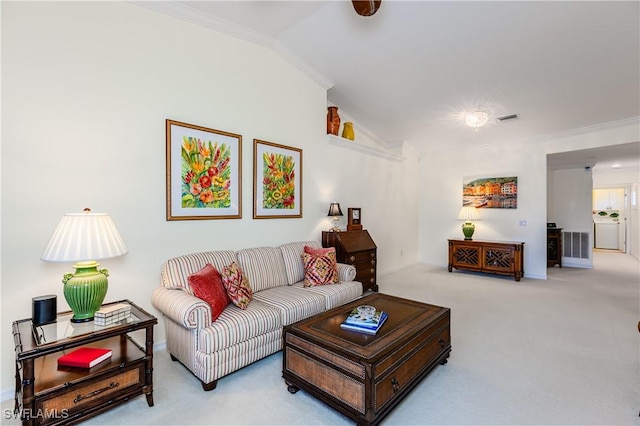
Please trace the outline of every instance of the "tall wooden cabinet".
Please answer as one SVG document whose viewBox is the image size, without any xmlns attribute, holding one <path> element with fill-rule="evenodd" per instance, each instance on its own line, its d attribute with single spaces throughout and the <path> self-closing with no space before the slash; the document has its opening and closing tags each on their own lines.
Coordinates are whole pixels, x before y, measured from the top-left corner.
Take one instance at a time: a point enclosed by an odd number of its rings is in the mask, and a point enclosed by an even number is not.
<svg viewBox="0 0 640 426">
<path fill-rule="evenodd" d="M 363 286 L 363 291 L 369 290 L 378 291 L 376 274 L 377 268 L 377 247 L 369 234 L 366 230 L 352 230 L 354 231 L 336 232 L 322 231 L 322 243 L 323 247 L 334 247 L 336 250 L 337 262 L 353 265 L 356 269 L 356 276 L 355 280 L 361 282 Z"/>
<path fill-rule="evenodd" d="M 562 228 L 547 228 L 547 267 L 553 267 L 557 265 L 562 268 Z"/>
</svg>

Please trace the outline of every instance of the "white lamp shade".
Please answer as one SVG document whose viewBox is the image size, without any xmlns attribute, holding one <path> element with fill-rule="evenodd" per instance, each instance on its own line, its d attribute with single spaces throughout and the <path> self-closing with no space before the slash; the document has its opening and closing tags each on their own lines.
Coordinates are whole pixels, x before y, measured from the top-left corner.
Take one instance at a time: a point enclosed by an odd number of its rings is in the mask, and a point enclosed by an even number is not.
<svg viewBox="0 0 640 426">
<path fill-rule="evenodd" d="M 41 258 L 44 262 L 76 262 L 112 258 L 126 254 L 128 250 L 114 223 L 108 214 L 102 213 L 82 212 L 84 213 L 70 213 L 63 216 L 52 236 L 50 241 Z"/>
<path fill-rule="evenodd" d="M 472 221 L 476 221 L 481 219 L 478 213 L 477 208 L 470 206 L 463 206 L 458 216 L 458 220 Z"/>
</svg>

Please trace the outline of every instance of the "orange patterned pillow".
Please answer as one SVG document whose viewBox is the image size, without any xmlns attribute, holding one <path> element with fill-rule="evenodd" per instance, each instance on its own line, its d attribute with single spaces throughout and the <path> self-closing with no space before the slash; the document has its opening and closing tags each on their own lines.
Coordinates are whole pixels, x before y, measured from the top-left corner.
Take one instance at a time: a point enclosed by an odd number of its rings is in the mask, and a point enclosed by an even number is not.
<svg viewBox="0 0 640 426">
<path fill-rule="evenodd" d="M 242 309 L 246 309 L 246 308 L 253 297 L 253 293 L 247 278 L 239 266 L 234 261 L 228 266 L 224 267 L 222 273 L 222 282 L 231 301 L 237 306 Z"/>
<path fill-rule="evenodd" d="M 301 256 L 304 266 L 305 273 L 304 282 L 304 287 L 308 287 L 320 285 L 339 283 L 335 248 L 321 249 L 314 249 L 315 253 L 309 253 L 306 246 L 305 251 Z"/>
</svg>

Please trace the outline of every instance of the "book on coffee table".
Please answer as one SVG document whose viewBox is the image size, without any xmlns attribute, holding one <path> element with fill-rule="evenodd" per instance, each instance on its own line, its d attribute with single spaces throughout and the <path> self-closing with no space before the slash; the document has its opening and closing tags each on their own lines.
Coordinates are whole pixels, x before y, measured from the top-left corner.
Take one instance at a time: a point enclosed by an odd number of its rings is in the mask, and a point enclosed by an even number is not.
<svg viewBox="0 0 640 426">
<path fill-rule="evenodd" d="M 340 327 L 347 330 L 361 332 L 369 334 L 376 334 L 388 317 L 387 313 L 383 311 L 376 311 L 372 318 L 367 318 L 369 319 L 362 318 L 355 308 L 341 324 Z"/>
<path fill-rule="evenodd" d="M 112 351 L 109 349 L 82 347 L 58 358 L 57 362 L 59 366 L 77 367 L 84 368 L 90 368 L 96 365 L 112 356 Z"/>
</svg>

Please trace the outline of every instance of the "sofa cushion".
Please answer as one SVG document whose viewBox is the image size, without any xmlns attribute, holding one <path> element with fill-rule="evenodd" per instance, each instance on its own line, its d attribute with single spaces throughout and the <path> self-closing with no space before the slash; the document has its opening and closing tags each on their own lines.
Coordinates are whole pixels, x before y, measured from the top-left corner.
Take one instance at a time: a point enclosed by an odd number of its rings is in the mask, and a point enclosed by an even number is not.
<svg viewBox="0 0 640 426">
<path fill-rule="evenodd" d="M 246 309 L 253 297 L 253 292 L 245 275 L 240 267 L 234 262 L 227 266 L 224 267 L 221 274 L 223 284 L 229 297 L 233 304 L 242 309 Z"/>
<path fill-rule="evenodd" d="M 189 275 L 188 280 L 195 296 L 209 304 L 211 308 L 211 320 L 215 321 L 230 302 L 227 292 L 223 284 L 221 276 L 217 269 L 207 262 L 205 267 L 194 274 Z"/>
<path fill-rule="evenodd" d="M 254 294 L 254 299 L 280 310 L 282 319 L 282 325 L 285 326 L 313 315 L 323 312 L 326 305 L 325 298 L 320 294 L 306 291 L 305 289 L 298 288 L 291 286 L 283 286 L 264 290 Z"/>
<path fill-rule="evenodd" d="M 325 310 L 339 306 L 357 299 L 363 295 L 363 288 L 361 283 L 356 281 L 341 282 L 336 284 L 310 287 L 304 287 L 303 281 L 293 284 L 293 288 L 297 288 L 305 291 L 323 296 L 325 300 Z"/>
<path fill-rule="evenodd" d="M 303 241 L 301 242 L 294 242 L 282 245 L 279 247 L 282 253 L 287 277 L 287 284 L 292 285 L 303 280 L 304 278 L 304 265 L 301 258 L 305 246 L 306 246 L 316 249 L 321 249 L 322 245 L 318 242 L 314 241 Z"/>
<path fill-rule="evenodd" d="M 315 254 L 306 253 L 307 248 L 305 248 L 305 253 L 302 254 L 302 260 L 304 265 L 305 271 L 304 283 L 305 287 L 329 284 L 333 284 L 338 282 L 338 275 L 335 248 L 321 249 L 323 251 L 314 251 Z"/>
<path fill-rule="evenodd" d="M 279 248 L 268 247 L 244 249 L 237 252 L 238 263 L 246 275 L 252 288 L 254 293 L 270 288 L 287 285 L 287 278 L 282 253 Z"/>
<path fill-rule="evenodd" d="M 215 267 L 219 272 L 225 266 L 237 261 L 236 255 L 234 251 L 213 251 L 209 252 L 203 252 L 180 256 L 167 260 L 161 267 L 161 285 L 168 288 L 180 288 L 192 295 L 194 294 L 188 282 L 188 276 L 199 271 L 208 263 Z"/>
<path fill-rule="evenodd" d="M 243 310 L 232 304 L 228 305 L 217 320 L 209 326 L 200 330 L 199 337 L 198 347 L 200 351 L 210 354 L 235 345 L 248 340 L 282 328 L 282 323 L 280 314 L 280 310 L 264 304 L 256 300 L 254 300 Z"/>
</svg>

